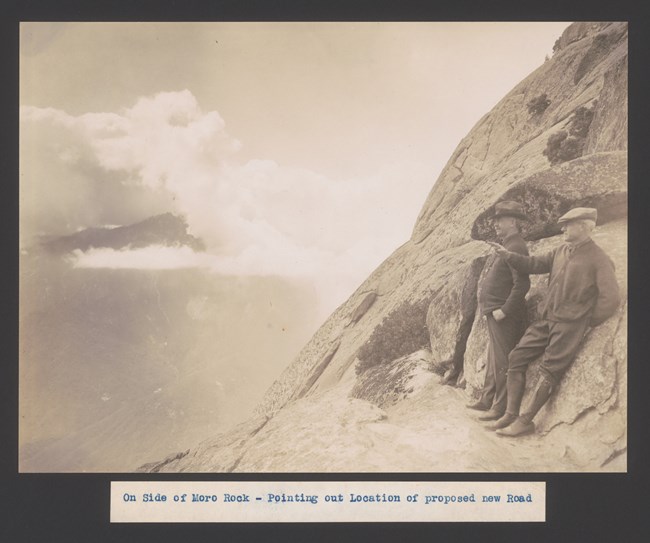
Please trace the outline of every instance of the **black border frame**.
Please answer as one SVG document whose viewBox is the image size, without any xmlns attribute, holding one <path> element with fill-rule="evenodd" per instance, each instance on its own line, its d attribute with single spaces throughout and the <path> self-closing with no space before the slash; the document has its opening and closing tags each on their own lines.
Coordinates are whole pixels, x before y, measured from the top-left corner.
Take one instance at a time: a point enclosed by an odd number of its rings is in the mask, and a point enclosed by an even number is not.
<svg viewBox="0 0 650 543">
<path fill-rule="evenodd" d="M 155 541 L 202 540 L 279 542 L 306 540 L 379 540 L 444 538 L 454 542 L 475 539 L 490 541 L 646 541 L 648 536 L 648 489 L 647 466 L 648 432 L 645 418 L 650 380 L 644 354 L 648 352 L 650 334 L 644 333 L 648 291 L 648 250 L 641 244 L 647 230 L 648 184 L 645 180 L 647 148 L 650 141 L 647 118 L 648 76 L 648 19 L 639 2 L 549 1 L 526 4 L 509 0 L 486 2 L 459 1 L 437 6 L 425 1 L 405 0 L 398 2 L 375 1 L 257 0 L 246 1 L 160 0 L 107 1 L 60 0 L 56 2 L 11 0 L 4 5 L 0 32 L 3 78 L 1 105 L 4 109 L 0 166 L 3 174 L 2 223 L 3 248 L 6 256 L 2 280 L 3 359 L 0 381 L 0 475 L 0 541 Z M 19 474 L 17 445 L 18 425 L 18 100 L 18 25 L 19 21 L 177 21 L 220 20 L 297 21 L 301 20 L 346 21 L 473 20 L 516 21 L 629 20 L 629 104 L 629 285 L 634 295 L 629 299 L 628 404 L 628 470 L 626 474 L 469 473 L 411 474 L 399 473 L 359 474 Z M 547 481 L 547 518 L 545 523 L 456 523 L 208 524 L 110 524 L 110 482 L 114 480 L 331 480 L 354 481 L 377 480 L 402 481 Z"/>
</svg>

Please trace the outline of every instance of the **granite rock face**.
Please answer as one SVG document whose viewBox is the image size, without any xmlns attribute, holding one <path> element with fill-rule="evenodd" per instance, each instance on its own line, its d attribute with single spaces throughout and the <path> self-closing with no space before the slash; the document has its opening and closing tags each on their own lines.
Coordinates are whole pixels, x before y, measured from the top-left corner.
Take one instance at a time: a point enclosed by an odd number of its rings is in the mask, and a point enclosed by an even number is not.
<svg viewBox="0 0 650 543">
<path fill-rule="evenodd" d="M 531 241 L 559 234 L 558 218 L 573 207 L 592 207 L 598 210 L 598 224 L 603 224 L 615 219 L 627 216 L 627 154 L 620 152 L 601 153 L 584 156 L 538 172 L 516 183 L 494 201 L 513 200 L 522 203 L 529 220 L 521 222 L 522 234 L 526 239 Z M 472 237 L 476 239 L 496 241 L 496 236 L 490 219 L 493 214 L 493 206 L 479 214 L 472 227 Z"/>
<path fill-rule="evenodd" d="M 146 464 L 140 467 L 137 471 L 154 473 L 163 472 L 231 472 L 236 470 L 247 445 L 265 425 L 269 419 L 265 417 L 256 417 L 237 426 L 229 431 L 206 440 L 190 450 L 175 455 L 171 455 L 163 461 Z"/>
<path fill-rule="evenodd" d="M 599 96 L 595 109 L 595 114 L 591 124 L 585 147 L 585 152 L 590 154 L 604 151 L 627 150 L 628 112 L 628 82 L 627 55 L 623 55 L 604 73 L 603 89 Z"/>
<path fill-rule="evenodd" d="M 413 232 L 412 241 L 420 243 L 429 236 L 435 236 L 440 249 L 465 242 L 469 237 L 473 220 L 486 210 L 517 182 L 550 167 L 543 153 L 550 135 L 567 128 L 573 114 L 581 107 L 594 108 L 595 114 L 587 139 L 587 153 L 626 149 L 627 99 L 621 99 L 626 92 L 627 66 L 627 27 L 625 23 L 584 23 L 579 29 L 572 25 L 563 36 L 566 43 L 557 53 L 509 92 L 470 132 L 460 143 L 440 175 L 422 209 Z M 575 72 L 599 33 L 620 33 L 620 38 L 607 54 L 592 65 L 578 83 L 574 82 Z M 551 102 L 541 115 L 530 113 L 527 108 L 529 101 L 545 93 Z M 577 32 L 573 38 L 565 37 Z"/>
<path fill-rule="evenodd" d="M 429 310 L 422 315 L 422 325 L 428 322 L 429 334 L 441 340 L 432 342 L 431 348 L 433 364 L 450 358 L 457 349 L 462 348 L 470 329 L 462 329 L 468 319 L 471 323 L 476 308 L 475 293 L 476 279 L 489 248 L 481 242 L 471 241 L 463 245 L 435 254 L 414 246 L 410 241 L 395 252 L 359 289 L 356 293 L 333 314 L 271 388 L 258 408 L 256 413 L 270 416 L 294 399 L 295 389 L 302 389 L 310 377 L 331 351 L 333 345 L 339 344 L 338 348 L 307 393 L 311 394 L 336 385 L 346 373 L 354 371 L 359 351 L 370 338 L 374 329 L 380 325 L 406 301 L 414 304 L 429 303 Z M 356 326 L 347 326 L 351 316 L 369 291 L 377 292 L 376 300 Z"/>
<path fill-rule="evenodd" d="M 625 23 L 573 23 L 557 41 L 554 55 L 507 94 L 460 142 L 426 199 L 409 240 L 386 259 L 327 320 L 266 393 L 251 421 L 177 456 L 146 466 L 146 470 L 177 471 L 618 471 L 626 470 L 627 284 L 627 27 Z M 495 203 L 505 198 L 522 201 L 531 219 L 524 228 L 532 255 L 561 244 L 556 223 L 559 216 L 574 206 L 593 206 L 599 209 L 599 221 L 594 238 L 613 259 L 624 300 L 616 315 L 589 333 L 578 356 L 554 396 L 538 415 L 536 434 L 516 440 L 504 440 L 483 429 L 462 406 L 483 385 L 487 334 L 485 322 L 476 312 L 476 293 L 490 248 L 480 240 L 495 239 L 489 220 Z M 415 353 L 402 353 L 387 363 L 358 371 L 359 353 L 376 329 L 405 304 L 429 304 L 421 323 L 428 328 L 430 346 Z M 568 127 L 575 112 L 583 106 L 595 112 L 580 157 L 551 167 L 544 153 L 550 136 Z M 450 359 L 462 357 L 465 389 L 440 385 L 437 375 Z M 536 306 L 546 290 L 546 277 L 536 276 L 527 297 L 530 319 L 536 319 Z M 548 104 L 543 110 L 529 111 L 528 103 L 546 93 Z M 529 382 L 534 384 L 535 364 L 529 370 Z"/>
<path fill-rule="evenodd" d="M 554 52 L 556 53 L 563 50 L 568 46 L 584 38 L 597 33 L 608 26 L 609 23 L 603 22 L 577 22 L 568 27 L 556 41 L 554 48 Z"/>
<path fill-rule="evenodd" d="M 468 338 L 471 332 L 474 319 L 477 312 L 477 289 L 479 278 L 484 267 L 487 257 L 481 256 L 458 268 L 451 279 L 445 282 L 431 300 L 427 314 L 427 327 L 429 331 L 430 345 L 434 360 L 440 363 L 449 360 L 449 369 L 451 373 L 458 372 L 460 367 L 461 371 Z"/>
</svg>

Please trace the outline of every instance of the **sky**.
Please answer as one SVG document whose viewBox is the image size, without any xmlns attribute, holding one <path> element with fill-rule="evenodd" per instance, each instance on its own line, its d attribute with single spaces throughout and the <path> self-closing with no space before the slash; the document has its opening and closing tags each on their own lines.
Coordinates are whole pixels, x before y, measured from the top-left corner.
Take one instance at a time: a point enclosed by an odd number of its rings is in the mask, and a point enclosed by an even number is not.
<svg viewBox="0 0 650 543">
<path fill-rule="evenodd" d="M 186 216 L 191 233 L 206 241 L 206 254 L 152 247 L 135 251 L 92 250 L 74 255 L 76 265 L 94 267 L 204 267 L 218 273 L 243 276 L 274 275 L 311 284 L 319 296 L 323 317 L 344 301 L 380 263 L 409 238 L 419 212 L 444 165 L 462 138 L 509 90 L 541 64 L 568 23 L 421 23 L 22 23 L 20 69 L 21 132 L 20 137 L 21 244 L 28 245 L 35 234 L 63 235 L 89 226 L 129 224 L 169 210 Z"/>
</svg>

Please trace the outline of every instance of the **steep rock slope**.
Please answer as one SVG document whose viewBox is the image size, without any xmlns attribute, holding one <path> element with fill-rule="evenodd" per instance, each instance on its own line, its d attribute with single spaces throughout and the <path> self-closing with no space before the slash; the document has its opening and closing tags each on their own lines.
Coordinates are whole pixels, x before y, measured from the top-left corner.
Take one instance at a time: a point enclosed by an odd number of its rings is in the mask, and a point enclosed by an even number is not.
<svg viewBox="0 0 650 543">
<path fill-rule="evenodd" d="M 614 317 L 591 332 L 558 394 L 540 415 L 540 433 L 511 442 L 485 431 L 463 408 L 464 401 L 482 385 L 486 336 L 484 324 L 476 314 L 476 291 L 480 286 L 480 272 L 490 252 L 481 239 L 495 239 L 488 218 L 496 202 L 509 197 L 521 201 L 532 219 L 526 230 L 533 254 L 558 244 L 556 219 L 574 205 L 598 207 L 600 218 L 596 239 L 616 262 L 618 279 L 626 298 L 627 162 L 627 27 L 625 23 L 578 23 L 570 26 L 556 43 L 555 54 L 500 101 L 459 144 L 424 203 L 410 240 L 395 251 L 328 319 L 268 391 L 257 409 L 259 418 L 184 453 L 141 468 L 147 470 L 192 471 L 438 471 L 600 470 L 617 471 L 625 469 L 626 425 L 626 302 Z M 550 165 L 549 138 L 564 130 L 579 150 Z M 464 356 L 464 376 L 457 382 L 466 389 L 441 386 L 433 372 L 446 372 L 452 359 Z M 543 279 L 535 279 L 529 298 L 531 315 L 545 288 Z M 382 360 L 376 331 L 394 340 L 388 347 L 393 361 Z M 426 328 L 424 336 L 404 330 L 405 321 Z"/>
</svg>

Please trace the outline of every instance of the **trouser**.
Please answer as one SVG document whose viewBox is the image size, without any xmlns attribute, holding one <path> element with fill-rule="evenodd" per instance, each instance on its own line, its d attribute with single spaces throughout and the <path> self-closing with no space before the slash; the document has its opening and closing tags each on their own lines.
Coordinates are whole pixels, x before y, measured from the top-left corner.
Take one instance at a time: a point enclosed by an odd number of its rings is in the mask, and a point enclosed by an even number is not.
<svg viewBox="0 0 650 543">
<path fill-rule="evenodd" d="M 573 361 L 580 347 L 583 338 L 588 327 L 589 318 L 586 317 L 576 321 L 566 322 L 555 322 L 542 319 L 532 324 L 508 357 L 508 373 L 525 373 L 530 363 L 543 354 L 539 370 L 542 375 L 556 386 L 561 378 Z"/>
<path fill-rule="evenodd" d="M 506 411 L 507 393 L 506 385 L 508 365 L 508 356 L 522 336 L 526 324 L 525 316 L 522 312 L 522 316 L 507 316 L 499 322 L 490 314 L 486 314 L 489 341 L 485 381 L 480 400 L 486 407 L 491 405 L 493 410 L 502 412 Z"/>
</svg>

